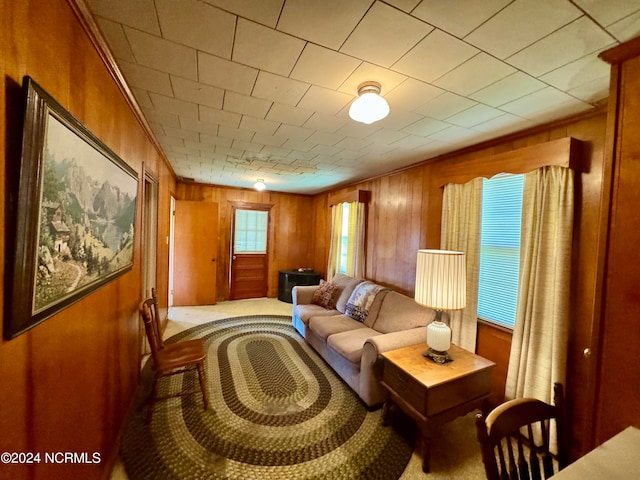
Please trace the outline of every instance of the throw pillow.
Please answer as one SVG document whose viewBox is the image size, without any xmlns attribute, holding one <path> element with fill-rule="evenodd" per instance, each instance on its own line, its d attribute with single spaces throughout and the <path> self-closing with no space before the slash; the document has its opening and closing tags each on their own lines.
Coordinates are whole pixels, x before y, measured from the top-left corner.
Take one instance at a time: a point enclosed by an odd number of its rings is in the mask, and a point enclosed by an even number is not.
<svg viewBox="0 0 640 480">
<path fill-rule="evenodd" d="M 327 309 L 334 309 L 336 305 L 336 300 L 338 296 L 339 290 L 338 286 L 325 281 L 321 280 L 319 288 L 315 291 L 312 297 L 312 303 L 323 307 Z"/>
</svg>

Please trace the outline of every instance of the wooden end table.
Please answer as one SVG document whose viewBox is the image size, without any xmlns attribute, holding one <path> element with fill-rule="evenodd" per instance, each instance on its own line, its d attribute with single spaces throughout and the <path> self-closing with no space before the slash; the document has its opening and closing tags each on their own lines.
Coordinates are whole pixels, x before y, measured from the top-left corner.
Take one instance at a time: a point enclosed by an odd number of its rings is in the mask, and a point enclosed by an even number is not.
<svg viewBox="0 0 640 480">
<path fill-rule="evenodd" d="M 448 351 L 454 361 L 439 365 L 422 355 L 427 349 L 425 343 L 383 353 L 384 363 L 382 384 L 386 391 L 386 399 L 383 409 L 383 425 L 389 425 L 389 407 L 394 403 L 418 423 L 422 438 L 423 472 L 429 472 L 430 441 L 429 428 L 434 425 L 445 423 L 476 409 L 488 408 L 488 400 L 491 393 L 491 372 L 495 364 L 491 361 L 454 345 Z"/>
</svg>

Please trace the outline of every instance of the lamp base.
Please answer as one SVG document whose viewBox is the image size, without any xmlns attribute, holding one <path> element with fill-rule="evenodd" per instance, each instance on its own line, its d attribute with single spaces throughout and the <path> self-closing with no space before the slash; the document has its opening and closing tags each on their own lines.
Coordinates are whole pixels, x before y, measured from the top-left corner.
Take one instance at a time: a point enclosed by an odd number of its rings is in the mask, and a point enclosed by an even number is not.
<svg viewBox="0 0 640 480">
<path fill-rule="evenodd" d="M 453 358 L 446 351 L 444 352 L 437 351 L 431 348 L 429 348 L 422 356 L 429 358 L 433 361 L 438 364 L 442 364 L 453 361 Z"/>
</svg>

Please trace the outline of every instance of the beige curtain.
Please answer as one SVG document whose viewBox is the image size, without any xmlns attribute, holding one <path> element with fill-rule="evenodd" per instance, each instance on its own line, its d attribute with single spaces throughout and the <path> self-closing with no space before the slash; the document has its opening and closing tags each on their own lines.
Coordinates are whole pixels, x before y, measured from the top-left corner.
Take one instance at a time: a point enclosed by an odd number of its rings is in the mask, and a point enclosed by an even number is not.
<svg viewBox="0 0 640 480">
<path fill-rule="evenodd" d="M 349 204 L 348 228 L 347 233 L 347 257 L 346 274 L 355 277 L 364 278 L 365 274 L 365 236 L 366 214 L 365 203 L 353 202 Z M 332 229 L 327 272 L 327 280 L 331 280 L 339 271 L 342 252 L 343 203 L 331 206 L 332 212 Z"/>
<path fill-rule="evenodd" d="M 506 398 L 535 397 L 550 404 L 553 400 L 553 382 L 565 383 L 568 339 L 570 284 L 574 199 L 574 173 L 570 169 L 553 166 L 536 170 L 525 175 L 521 240 L 520 277 L 518 303 L 505 391 Z"/>
<path fill-rule="evenodd" d="M 465 309 L 451 312 L 450 317 L 450 325 L 452 332 L 452 342 L 457 345 L 474 353 L 476 349 L 477 323 L 477 307 L 480 255 L 480 241 L 482 189 L 483 178 L 477 178 L 465 184 L 447 184 L 444 189 L 443 200 L 441 234 L 441 249 L 463 251 L 466 255 L 467 287 Z"/>
<path fill-rule="evenodd" d="M 365 215 L 365 203 L 353 202 L 349 204 L 348 235 L 347 267 L 346 274 L 358 278 L 364 278 L 365 274 L 365 226 L 366 222 Z"/>
<path fill-rule="evenodd" d="M 330 281 L 339 271 L 341 252 L 341 246 L 343 215 L 343 206 L 341 203 L 331 206 L 332 222 L 331 237 L 327 270 L 327 281 Z"/>
</svg>

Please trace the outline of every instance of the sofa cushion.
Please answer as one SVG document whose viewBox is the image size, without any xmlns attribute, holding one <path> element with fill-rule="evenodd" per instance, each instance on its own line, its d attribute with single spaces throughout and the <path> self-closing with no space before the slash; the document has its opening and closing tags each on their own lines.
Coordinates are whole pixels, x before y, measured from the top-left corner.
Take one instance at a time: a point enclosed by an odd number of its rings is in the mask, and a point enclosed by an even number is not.
<svg viewBox="0 0 640 480">
<path fill-rule="evenodd" d="M 383 334 L 370 328 L 362 328 L 353 331 L 338 333 L 332 335 L 328 337 L 327 344 L 337 352 L 351 362 L 356 364 L 360 364 L 363 348 L 365 343 L 369 338 Z"/>
<path fill-rule="evenodd" d="M 314 304 L 301 304 L 295 306 L 295 312 L 300 319 L 308 326 L 309 320 L 312 316 L 327 316 L 340 315 L 339 311 L 335 309 L 330 310 Z"/>
<path fill-rule="evenodd" d="M 377 318 L 372 328 L 381 333 L 387 333 L 419 327 L 425 326 L 432 321 L 435 315 L 435 311 L 417 304 L 414 299 L 406 296 L 394 291 L 390 291 L 385 297 L 380 308 Z"/>
<path fill-rule="evenodd" d="M 336 302 L 336 309 L 342 313 L 345 313 L 346 305 L 353 291 L 357 285 L 363 281 L 363 279 L 356 278 L 342 274 L 337 274 L 331 279 L 331 283 L 337 285 L 342 290 Z"/>
<path fill-rule="evenodd" d="M 335 309 L 335 305 L 341 288 L 335 284 L 321 280 L 319 286 L 313 294 L 311 303 L 318 305 L 326 309 Z"/>
<path fill-rule="evenodd" d="M 310 318 L 308 323 L 309 329 L 313 331 L 318 337 L 325 341 L 329 336 L 334 334 L 359 329 L 368 328 L 361 323 L 345 315 L 334 315 L 332 316 L 314 316 Z"/>
</svg>

